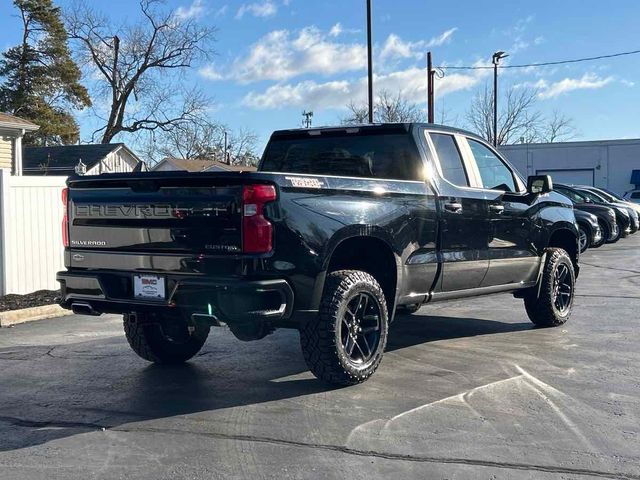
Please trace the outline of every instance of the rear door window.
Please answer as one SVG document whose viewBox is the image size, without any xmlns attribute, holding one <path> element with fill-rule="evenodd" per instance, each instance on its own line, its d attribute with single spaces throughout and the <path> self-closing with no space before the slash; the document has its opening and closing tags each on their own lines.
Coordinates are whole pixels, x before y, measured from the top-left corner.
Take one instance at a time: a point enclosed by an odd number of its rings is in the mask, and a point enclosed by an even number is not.
<svg viewBox="0 0 640 480">
<path fill-rule="evenodd" d="M 410 134 L 357 134 L 328 132 L 317 136 L 312 136 L 306 133 L 302 136 L 277 138 L 271 140 L 265 152 L 260 169 L 261 171 L 359 177 L 402 180 L 423 180 L 422 161 L 414 140 Z"/>
<path fill-rule="evenodd" d="M 436 133 L 429 133 L 437 154 L 442 174 L 445 179 L 451 183 L 458 186 L 470 186 L 468 175 L 464 166 L 463 160 L 457 145 L 455 139 L 452 135 Z"/>
</svg>

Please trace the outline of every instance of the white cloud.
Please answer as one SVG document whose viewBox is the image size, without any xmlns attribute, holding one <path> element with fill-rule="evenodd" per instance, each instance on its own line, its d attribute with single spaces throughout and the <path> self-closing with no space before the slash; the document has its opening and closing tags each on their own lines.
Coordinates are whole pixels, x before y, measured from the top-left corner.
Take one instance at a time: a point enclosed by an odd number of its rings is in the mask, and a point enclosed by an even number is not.
<svg viewBox="0 0 640 480">
<path fill-rule="evenodd" d="M 241 18 L 246 14 L 250 14 L 256 17 L 269 17 L 275 15 L 277 12 L 277 5 L 270 0 L 259 3 L 243 4 L 239 9 L 236 15 L 237 20 Z"/>
<path fill-rule="evenodd" d="M 251 92 L 246 95 L 242 102 L 244 105 L 259 109 L 279 108 L 289 106 L 298 106 L 302 105 L 314 107 L 322 105 L 327 108 L 339 106 L 342 99 L 350 98 L 352 85 L 347 81 L 336 81 L 318 84 L 314 81 L 306 81 L 293 85 L 289 84 L 285 85 L 280 84 L 271 86 L 265 91 L 261 93 Z"/>
<path fill-rule="evenodd" d="M 423 42 L 404 42 L 400 37 L 395 34 L 390 34 L 383 45 L 380 55 L 382 61 L 392 58 L 409 58 L 415 56 L 416 54 L 415 50 L 422 47 Z"/>
<path fill-rule="evenodd" d="M 566 78 L 557 82 L 549 83 L 543 79 L 537 82 L 535 86 L 540 89 L 539 97 L 543 99 L 553 98 L 572 91 L 586 89 L 598 89 L 605 86 L 615 79 L 611 76 L 603 78 L 591 73 L 587 73 L 580 78 Z"/>
<path fill-rule="evenodd" d="M 457 30 L 457 26 L 442 33 L 440 36 L 432 38 L 427 44 L 426 47 L 440 46 L 446 43 L 449 43 L 453 34 Z"/>
<path fill-rule="evenodd" d="M 452 36 L 458 28 L 452 28 L 433 38 L 428 41 L 405 42 L 397 34 L 390 34 L 383 45 L 379 58 L 383 61 L 391 59 L 418 58 L 425 54 L 424 50 L 431 47 L 440 46 L 451 41 Z"/>
<path fill-rule="evenodd" d="M 333 37 L 337 37 L 343 32 L 343 28 L 341 24 L 342 23 L 337 23 L 330 29 L 329 34 L 329 35 Z"/>
<path fill-rule="evenodd" d="M 194 18 L 199 18 L 203 16 L 206 12 L 206 8 L 204 4 L 203 0 L 195 0 L 188 6 L 179 6 L 176 10 L 174 15 L 177 19 L 182 21 L 187 20 Z"/>
<path fill-rule="evenodd" d="M 224 4 L 216 11 L 215 15 L 216 17 L 220 17 L 225 16 L 227 12 L 229 7 L 228 4 Z"/>
<path fill-rule="evenodd" d="M 620 82 L 625 86 L 629 87 L 633 87 L 635 86 L 635 82 L 625 79 L 621 79 Z"/>
<path fill-rule="evenodd" d="M 361 70 L 366 67 L 366 46 L 356 43 L 341 43 L 330 40 L 327 35 L 315 27 L 306 27 L 297 33 L 293 33 L 287 30 L 272 31 L 257 41 L 246 56 L 236 59 L 230 67 L 227 77 L 243 83 L 248 83 L 266 80 L 283 81 L 304 74 L 332 75 L 343 72 Z"/>
<path fill-rule="evenodd" d="M 202 68 L 198 71 L 200 75 L 207 79 L 212 80 L 221 80 L 225 77 L 212 65 L 209 65 Z"/>
<path fill-rule="evenodd" d="M 305 81 L 295 84 L 280 84 L 274 85 L 261 92 L 251 92 L 245 96 L 242 103 L 246 106 L 258 109 L 280 108 L 294 106 L 301 107 L 335 109 L 344 108 L 351 100 L 357 103 L 365 101 L 367 80 L 365 76 L 352 81 L 333 81 L 322 83 L 318 83 L 314 81 Z M 385 90 L 394 94 L 398 92 L 409 101 L 417 103 L 425 101 L 426 97 L 426 85 L 424 68 L 412 67 L 383 75 L 375 75 L 374 80 L 374 86 L 377 92 Z M 483 70 L 476 70 L 469 74 L 456 73 L 448 75 L 436 82 L 436 96 L 441 97 L 452 92 L 469 89 L 475 86 L 490 72 Z"/>
</svg>

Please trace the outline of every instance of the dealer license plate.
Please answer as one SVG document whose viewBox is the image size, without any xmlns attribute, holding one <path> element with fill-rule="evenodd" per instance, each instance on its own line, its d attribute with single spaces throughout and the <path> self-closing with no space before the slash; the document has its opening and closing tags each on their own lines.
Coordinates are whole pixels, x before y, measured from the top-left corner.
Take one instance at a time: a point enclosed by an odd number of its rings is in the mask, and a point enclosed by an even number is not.
<svg viewBox="0 0 640 480">
<path fill-rule="evenodd" d="M 165 296 L 165 278 L 160 276 L 148 275 L 134 275 L 133 279 L 134 281 L 134 294 L 135 298 L 154 300 L 164 300 Z"/>
</svg>

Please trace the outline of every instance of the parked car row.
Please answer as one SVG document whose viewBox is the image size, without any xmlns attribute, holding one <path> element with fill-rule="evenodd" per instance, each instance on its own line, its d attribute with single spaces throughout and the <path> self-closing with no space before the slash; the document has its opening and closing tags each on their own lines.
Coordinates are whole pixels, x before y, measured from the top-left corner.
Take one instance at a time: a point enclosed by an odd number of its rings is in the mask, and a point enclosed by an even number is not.
<svg viewBox="0 0 640 480">
<path fill-rule="evenodd" d="M 640 189 L 634 189 L 625 193 L 623 197 L 624 200 L 635 204 L 640 204 Z M 618 198 L 620 198 L 611 192 L 607 191 L 607 193 L 609 193 L 617 197 Z"/>
<path fill-rule="evenodd" d="M 579 228 L 579 238 L 581 254 L 589 248 L 597 248 L 606 243 L 615 243 L 620 239 L 637 232 L 640 228 L 640 205 L 626 200 L 613 193 L 596 187 L 576 185 L 554 184 L 554 190 L 568 197 L 573 202 L 575 215 Z"/>
</svg>

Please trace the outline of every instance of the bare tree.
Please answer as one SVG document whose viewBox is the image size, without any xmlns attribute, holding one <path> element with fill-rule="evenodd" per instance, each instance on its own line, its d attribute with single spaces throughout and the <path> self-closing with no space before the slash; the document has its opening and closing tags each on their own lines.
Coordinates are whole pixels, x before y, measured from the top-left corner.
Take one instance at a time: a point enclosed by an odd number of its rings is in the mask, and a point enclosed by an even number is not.
<svg viewBox="0 0 640 480">
<path fill-rule="evenodd" d="M 340 120 L 341 123 L 347 125 L 359 124 L 363 124 L 368 122 L 368 106 L 365 104 L 356 104 L 352 99 L 347 106 L 348 114 Z"/>
<path fill-rule="evenodd" d="M 182 84 L 180 76 L 200 59 L 207 58 L 213 53 L 210 47 L 215 29 L 201 25 L 193 18 L 181 18 L 173 12 L 161 8 L 162 0 L 139 0 L 142 21 L 119 28 L 112 27 L 106 17 L 90 9 L 85 2 L 79 2 L 66 12 L 66 22 L 70 38 L 76 41 L 77 51 L 80 60 L 98 74 L 96 85 L 97 94 L 106 98 L 110 104 L 103 126 L 94 132 L 94 136 L 101 136 L 101 143 L 109 143 L 117 134 L 160 130 L 166 132 L 181 124 L 202 115 L 208 104 L 208 99 L 198 91 L 187 91 L 177 86 Z"/>
<path fill-rule="evenodd" d="M 378 97 L 375 108 L 375 113 L 381 122 L 389 123 L 404 122 L 416 122 L 422 120 L 424 116 L 416 104 L 410 102 L 398 92 L 395 96 L 391 94 L 387 91 L 383 90 Z"/>
<path fill-rule="evenodd" d="M 408 100 L 399 91 L 395 96 L 386 90 L 382 90 L 375 100 L 374 107 L 374 121 L 377 123 L 390 123 L 417 122 L 423 120 L 424 115 L 418 106 Z M 368 104 L 358 104 L 352 101 L 346 106 L 349 112 L 347 116 L 341 119 L 341 123 L 346 124 L 355 124 L 366 123 L 368 120 Z"/>
<path fill-rule="evenodd" d="M 553 112 L 551 118 L 546 123 L 541 141 L 549 143 L 569 140 L 576 137 L 577 132 L 572 119 L 567 117 L 557 110 Z"/>
<path fill-rule="evenodd" d="M 548 118 L 535 108 L 539 93 L 534 89 L 520 89 L 511 87 L 499 101 L 498 130 L 497 145 L 512 143 L 529 143 L 544 142 L 549 143 L 567 140 L 575 137 L 577 132 L 574 126 L 573 120 L 560 112 L 556 111 Z M 469 128 L 485 138 L 490 142 L 493 142 L 493 92 L 486 84 L 484 89 L 477 93 L 466 116 Z"/>
<path fill-rule="evenodd" d="M 253 166 L 257 165 L 259 159 L 256 150 L 258 139 L 257 135 L 254 131 L 244 128 L 242 128 L 237 131 L 230 134 L 228 138 L 228 143 L 227 150 L 230 158 L 229 159 L 232 164 L 248 166 Z"/>
<path fill-rule="evenodd" d="M 166 157 L 189 159 L 198 159 L 210 157 L 219 147 L 222 129 L 220 125 L 207 121 L 180 122 L 167 132 L 152 132 L 144 149 L 147 157 L 156 162 Z"/>
<path fill-rule="evenodd" d="M 235 132 L 224 125 L 206 120 L 201 121 L 184 122 L 165 132 L 161 131 L 151 132 L 142 148 L 143 153 L 153 165 L 166 157 L 188 159 L 205 159 L 214 160 L 235 165 L 256 165 L 258 158 L 256 153 L 257 135 L 248 129 L 240 129 Z M 224 136 L 227 132 L 227 158 L 225 158 Z"/>
<path fill-rule="evenodd" d="M 541 113 L 533 108 L 537 99 L 537 90 L 509 88 L 499 101 L 497 144 L 501 145 L 518 141 L 522 138 L 533 140 L 538 137 L 541 126 L 544 120 Z M 484 88 L 475 96 L 467 113 L 467 121 L 472 129 L 493 144 L 493 92 L 486 84 Z"/>
</svg>

